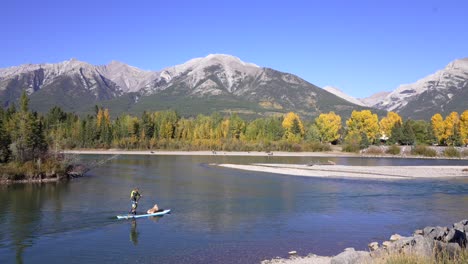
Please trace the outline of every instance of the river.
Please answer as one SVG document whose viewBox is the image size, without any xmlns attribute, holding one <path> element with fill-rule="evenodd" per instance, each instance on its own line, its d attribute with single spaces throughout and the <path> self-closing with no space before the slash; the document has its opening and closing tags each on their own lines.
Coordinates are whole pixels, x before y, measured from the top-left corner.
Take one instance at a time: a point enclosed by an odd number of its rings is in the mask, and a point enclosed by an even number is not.
<svg viewBox="0 0 468 264">
<path fill-rule="evenodd" d="M 0 185 L 0 263 L 253 263 L 278 256 L 286 257 L 288 251 L 295 250 L 302 256 L 311 252 L 321 255 L 337 254 L 347 247 L 365 250 L 369 242 L 386 240 L 392 234 L 410 235 L 413 230 L 430 225 L 448 225 L 468 217 L 468 178 L 435 180 L 364 180 L 311 178 L 243 171 L 213 166 L 209 163 L 236 163 L 245 164 L 255 162 L 290 163 L 304 163 L 332 160 L 338 164 L 361 165 L 468 165 L 466 160 L 446 160 L 371 158 L 264 157 L 196 156 L 142 156 L 122 155 L 94 169 L 81 178 L 59 183 Z M 142 194 L 138 209 L 142 213 L 157 203 L 160 207 L 172 209 L 172 213 L 162 217 L 132 220 L 116 220 L 115 215 L 126 213 L 130 208 L 129 194 L 133 187 L 139 187 Z M 100 159 L 104 156 L 82 155 L 85 161 Z"/>
</svg>

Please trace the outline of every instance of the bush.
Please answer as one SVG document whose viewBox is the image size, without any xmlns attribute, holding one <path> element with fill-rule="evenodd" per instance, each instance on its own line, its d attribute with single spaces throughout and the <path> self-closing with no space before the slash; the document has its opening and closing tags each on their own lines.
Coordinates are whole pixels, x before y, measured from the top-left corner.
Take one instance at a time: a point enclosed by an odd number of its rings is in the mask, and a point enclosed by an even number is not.
<svg viewBox="0 0 468 264">
<path fill-rule="evenodd" d="M 347 143 L 349 144 L 344 144 L 342 148 L 343 151 L 346 152 L 354 152 L 356 153 L 360 151 L 360 147 L 359 144 Z"/>
<path fill-rule="evenodd" d="M 319 152 L 331 151 L 331 147 L 329 144 L 325 144 L 318 142 L 312 142 L 305 144 L 303 149 L 306 151 Z"/>
<path fill-rule="evenodd" d="M 415 147 L 411 150 L 411 154 L 416 155 L 417 155 L 428 157 L 436 157 L 437 155 L 437 151 L 429 147 L 421 145 L 420 145 Z"/>
<path fill-rule="evenodd" d="M 398 146 L 394 144 L 390 146 L 386 151 L 386 153 L 393 155 L 399 155 L 401 152 L 401 148 Z"/>
<path fill-rule="evenodd" d="M 460 158 L 461 156 L 461 154 L 456 148 L 452 147 L 447 147 L 444 151 L 444 155 L 447 157 L 455 157 Z"/>
</svg>

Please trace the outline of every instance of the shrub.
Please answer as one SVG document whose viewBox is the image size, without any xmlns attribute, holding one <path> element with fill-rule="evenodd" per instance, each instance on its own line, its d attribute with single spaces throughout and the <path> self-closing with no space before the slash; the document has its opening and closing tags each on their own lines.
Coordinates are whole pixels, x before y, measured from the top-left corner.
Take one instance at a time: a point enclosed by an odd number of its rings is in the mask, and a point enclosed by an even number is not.
<svg viewBox="0 0 468 264">
<path fill-rule="evenodd" d="M 416 155 L 418 155 L 428 157 L 436 157 L 437 153 L 436 150 L 433 149 L 426 146 L 420 145 L 415 147 L 411 150 L 411 154 Z"/>
<path fill-rule="evenodd" d="M 359 144 L 349 143 L 348 144 L 344 144 L 342 150 L 345 152 L 354 152 L 356 153 L 360 151 L 360 147 Z"/>
<path fill-rule="evenodd" d="M 456 148 L 452 147 L 447 147 L 444 151 L 444 155 L 447 157 L 459 157 L 457 158 L 461 157 L 461 154 Z"/>
<path fill-rule="evenodd" d="M 325 144 L 318 142 L 312 142 L 305 144 L 305 145 L 303 149 L 306 151 L 318 152 L 331 151 L 331 147 L 329 144 Z"/>
<path fill-rule="evenodd" d="M 398 146 L 394 144 L 390 146 L 386 151 L 386 153 L 393 155 L 399 155 L 401 152 L 401 148 Z"/>
</svg>

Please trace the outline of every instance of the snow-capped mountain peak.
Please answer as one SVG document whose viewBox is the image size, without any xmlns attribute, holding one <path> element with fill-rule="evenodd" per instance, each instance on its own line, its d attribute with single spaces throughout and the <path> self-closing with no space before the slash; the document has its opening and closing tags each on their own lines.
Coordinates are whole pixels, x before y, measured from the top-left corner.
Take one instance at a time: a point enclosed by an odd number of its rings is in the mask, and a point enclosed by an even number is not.
<svg viewBox="0 0 468 264">
<path fill-rule="evenodd" d="M 416 100 L 424 93 L 433 93 L 435 98 L 428 98 L 426 99 L 434 101 L 434 105 L 438 107 L 441 105 L 435 101 L 447 96 L 449 100 L 453 95 L 454 90 L 459 90 L 468 87 L 468 58 L 456 60 L 447 65 L 444 69 L 440 70 L 433 74 L 423 78 L 412 84 L 407 84 L 401 85 L 382 100 L 373 106 L 390 111 L 398 111 L 407 106 L 411 102 Z"/>
</svg>

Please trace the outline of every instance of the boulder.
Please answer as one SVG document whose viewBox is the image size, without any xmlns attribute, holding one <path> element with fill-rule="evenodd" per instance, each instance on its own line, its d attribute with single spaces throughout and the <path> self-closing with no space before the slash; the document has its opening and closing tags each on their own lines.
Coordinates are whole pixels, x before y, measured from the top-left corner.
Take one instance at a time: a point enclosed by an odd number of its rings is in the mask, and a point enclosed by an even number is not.
<svg viewBox="0 0 468 264">
<path fill-rule="evenodd" d="M 391 244 L 391 242 L 389 241 L 385 241 L 382 243 L 382 247 L 385 249 L 389 248 Z"/>
<path fill-rule="evenodd" d="M 415 230 L 413 234 L 414 235 L 423 235 L 424 233 L 425 232 L 421 229 L 417 229 L 419 230 Z"/>
<path fill-rule="evenodd" d="M 412 253 L 422 256 L 431 257 L 433 256 L 434 240 L 425 237 L 421 235 L 415 235 L 413 238 L 413 246 L 409 249 L 411 254 Z"/>
<path fill-rule="evenodd" d="M 432 232 L 435 228 L 436 227 L 425 227 L 423 230 L 423 235 L 426 236 Z"/>
<path fill-rule="evenodd" d="M 424 235 L 425 237 L 440 241 L 442 241 L 446 235 L 447 235 L 449 230 L 448 229 L 447 227 L 442 227 L 438 226 L 436 227 L 426 227 L 424 230 Z M 425 231 L 430 230 L 432 231 L 427 232 Z"/>
<path fill-rule="evenodd" d="M 345 251 L 335 256 L 331 259 L 331 264 L 347 264 L 366 263 L 370 263 L 371 259 L 370 253 L 369 252 L 361 251 L 356 251 L 352 248 L 347 248 L 349 249 L 345 249 Z"/>
<path fill-rule="evenodd" d="M 466 233 L 454 228 L 452 228 L 452 230 L 451 228 L 446 236 L 445 236 L 443 241 L 449 243 L 456 243 L 461 247 L 465 247 L 467 240 Z"/>
<path fill-rule="evenodd" d="M 439 241 L 435 241 L 435 248 L 437 249 L 437 253 L 442 252 L 446 253 L 450 256 L 448 257 L 453 257 L 462 250 L 458 243 L 446 243 Z"/>
<path fill-rule="evenodd" d="M 378 242 L 372 242 L 368 244 L 368 247 L 370 251 L 374 251 L 378 249 L 379 247 L 379 246 Z"/>
<path fill-rule="evenodd" d="M 404 238 L 398 234 L 395 234 L 391 236 L 390 239 L 391 242 L 397 241 L 401 239 L 402 238 Z"/>
</svg>

